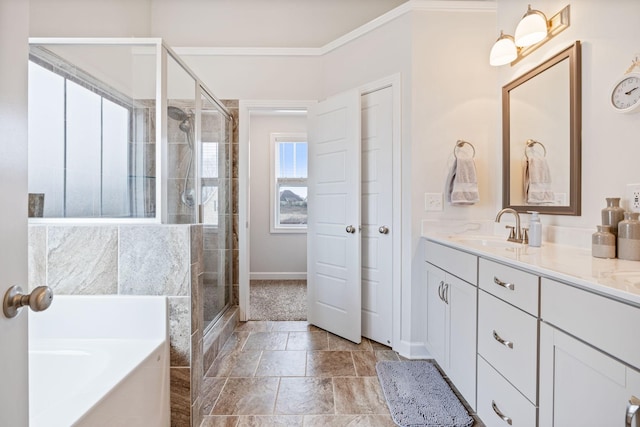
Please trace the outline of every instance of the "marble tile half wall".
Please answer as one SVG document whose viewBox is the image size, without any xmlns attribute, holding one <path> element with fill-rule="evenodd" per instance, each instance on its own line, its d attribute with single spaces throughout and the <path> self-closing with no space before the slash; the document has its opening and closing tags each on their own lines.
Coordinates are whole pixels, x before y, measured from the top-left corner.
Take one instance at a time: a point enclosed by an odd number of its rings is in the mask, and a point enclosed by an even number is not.
<svg viewBox="0 0 640 427">
<path fill-rule="evenodd" d="M 169 297 L 172 353 L 172 366 L 190 366 L 190 337 L 202 324 L 200 310 L 192 310 L 191 295 L 198 295 L 197 289 L 191 290 L 192 283 L 197 288 L 203 261 L 200 225 L 103 225 L 77 226 L 55 225 L 30 225 L 29 230 L 29 289 L 43 284 L 52 288 L 54 294 L 95 295 L 164 295 Z M 201 242 L 192 242 L 193 237 Z M 194 301 L 194 308 L 199 305 Z"/>
</svg>

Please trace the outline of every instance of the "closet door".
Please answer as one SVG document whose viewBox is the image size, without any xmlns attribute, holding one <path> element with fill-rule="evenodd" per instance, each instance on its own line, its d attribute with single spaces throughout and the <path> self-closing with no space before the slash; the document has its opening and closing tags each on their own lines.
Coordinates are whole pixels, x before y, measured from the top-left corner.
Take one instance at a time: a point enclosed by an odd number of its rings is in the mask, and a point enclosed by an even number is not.
<svg viewBox="0 0 640 427">
<path fill-rule="evenodd" d="M 361 264 L 360 205 L 361 183 L 360 159 L 361 115 L 360 92 L 353 90 L 334 96 L 313 106 L 308 112 L 308 148 L 309 152 L 308 183 L 307 283 L 308 303 L 308 322 L 356 343 L 361 342 Z"/>
<path fill-rule="evenodd" d="M 392 264 L 393 256 L 393 237 L 395 230 L 392 229 L 393 211 L 392 177 L 393 145 L 393 88 L 389 86 L 362 95 L 362 158 L 362 321 L 362 336 L 389 346 L 392 346 L 392 331 L 393 321 L 392 316 L 393 286 Z"/>
</svg>

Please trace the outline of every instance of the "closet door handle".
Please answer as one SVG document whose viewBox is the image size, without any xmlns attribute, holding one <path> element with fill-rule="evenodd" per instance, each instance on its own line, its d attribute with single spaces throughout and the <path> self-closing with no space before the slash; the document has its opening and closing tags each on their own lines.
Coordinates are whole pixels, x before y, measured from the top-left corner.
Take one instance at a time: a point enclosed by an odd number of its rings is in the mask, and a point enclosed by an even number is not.
<svg viewBox="0 0 640 427">
<path fill-rule="evenodd" d="M 640 399 L 634 396 L 632 396 L 627 406 L 625 422 L 625 427 L 632 427 L 632 422 L 634 417 L 640 409 Z"/>
<path fill-rule="evenodd" d="M 345 230 L 346 230 L 347 233 L 354 234 L 355 232 L 355 227 L 352 225 L 348 225 L 350 226 L 347 226 Z"/>
<path fill-rule="evenodd" d="M 495 402 L 495 401 L 492 400 L 492 408 L 493 410 L 498 416 L 499 417 L 509 425 L 512 425 L 512 419 L 503 414 L 497 406 Z"/>
<path fill-rule="evenodd" d="M 513 291 L 515 289 L 515 285 L 512 283 L 504 282 L 499 279 L 495 276 L 494 277 L 494 283 L 505 288 Z"/>
<path fill-rule="evenodd" d="M 499 336 L 497 332 L 494 329 L 493 332 L 493 337 L 496 341 L 505 346 L 511 349 L 513 349 L 513 342 L 505 340 Z"/>
</svg>

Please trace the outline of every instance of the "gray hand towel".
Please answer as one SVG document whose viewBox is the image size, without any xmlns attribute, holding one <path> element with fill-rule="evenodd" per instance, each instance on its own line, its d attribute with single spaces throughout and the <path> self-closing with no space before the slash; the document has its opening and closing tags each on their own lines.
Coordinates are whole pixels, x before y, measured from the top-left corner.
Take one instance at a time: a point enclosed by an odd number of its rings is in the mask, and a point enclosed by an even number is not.
<svg viewBox="0 0 640 427">
<path fill-rule="evenodd" d="M 524 182 L 525 188 L 525 199 L 527 204 L 549 204 L 554 202 L 554 194 L 551 188 L 551 177 L 548 164 L 545 157 L 528 157 L 525 167 L 525 178 Z"/>
<path fill-rule="evenodd" d="M 449 172 L 447 179 L 447 200 L 453 205 L 470 205 L 479 202 L 479 194 L 478 187 L 475 164 L 472 158 L 456 158 Z"/>
</svg>

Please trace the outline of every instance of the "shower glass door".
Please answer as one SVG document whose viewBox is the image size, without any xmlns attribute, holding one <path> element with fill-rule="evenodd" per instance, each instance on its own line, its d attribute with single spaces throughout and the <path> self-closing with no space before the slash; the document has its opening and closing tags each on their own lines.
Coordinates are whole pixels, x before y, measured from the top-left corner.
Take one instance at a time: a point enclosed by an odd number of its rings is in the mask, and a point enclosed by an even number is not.
<svg viewBox="0 0 640 427">
<path fill-rule="evenodd" d="M 224 114 L 218 106 L 218 101 L 202 90 L 201 103 L 199 162 L 198 167 L 200 179 L 200 206 L 199 213 L 200 221 L 203 225 L 204 257 L 203 294 L 202 300 L 205 329 L 214 323 L 230 304 L 232 297 L 232 277 L 231 272 L 232 258 L 231 173 L 231 145 L 231 119 Z"/>
</svg>

